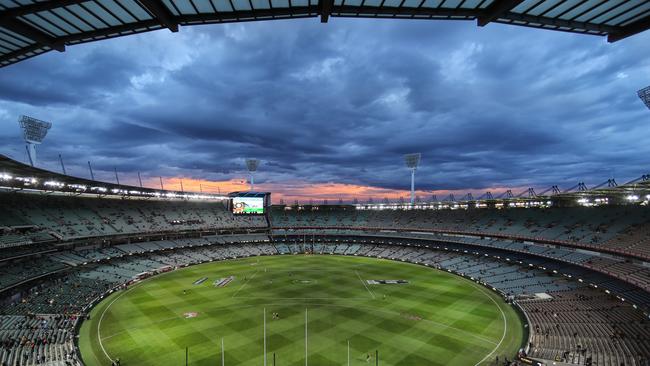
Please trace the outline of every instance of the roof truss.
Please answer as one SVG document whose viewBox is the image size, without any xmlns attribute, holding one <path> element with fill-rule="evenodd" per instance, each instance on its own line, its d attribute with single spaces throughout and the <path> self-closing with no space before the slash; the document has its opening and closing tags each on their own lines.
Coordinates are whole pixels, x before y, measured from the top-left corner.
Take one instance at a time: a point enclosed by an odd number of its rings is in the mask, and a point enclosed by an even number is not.
<svg viewBox="0 0 650 366">
<path fill-rule="evenodd" d="M 650 28 L 650 14 L 641 19 L 616 31 L 609 33 L 608 38 L 608 42 L 615 42 L 634 35 L 642 32 Z"/>
<path fill-rule="evenodd" d="M 367 5 L 365 0 L 358 5 L 350 5 L 344 0 L 309 0 L 306 5 L 293 5 L 292 0 L 288 0 L 288 6 L 277 7 L 277 0 L 229 0 L 225 1 L 205 0 L 199 3 L 195 0 L 110 0 L 111 7 L 106 5 L 110 1 L 88 0 L 23 0 L 10 2 L 12 7 L 0 1 L 0 40 L 12 45 L 0 50 L 0 67 L 8 65 L 51 50 L 64 51 L 66 46 L 86 42 L 166 28 L 176 33 L 180 26 L 199 24 L 312 17 L 320 17 L 320 22 L 327 23 L 331 17 L 443 19 L 475 20 L 480 27 L 492 22 L 603 36 L 610 42 L 615 42 L 642 32 L 650 28 L 650 2 L 640 2 L 633 4 L 626 0 L 614 4 L 603 0 L 539 0 L 532 2 L 521 0 L 485 0 L 470 6 L 464 1 L 455 6 L 432 5 L 423 0 L 416 4 L 407 5 L 403 0 L 398 5 L 384 6 L 384 0 L 378 5 Z M 2 29 L 24 38 L 21 42 L 15 42 Z"/>
<path fill-rule="evenodd" d="M 161 0 L 139 0 L 139 3 L 155 17 L 162 25 L 168 29 L 173 32 L 178 32 L 178 21 L 174 17 L 167 7 L 163 4 Z"/>
<path fill-rule="evenodd" d="M 525 0 L 495 0 L 485 11 L 483 15 L 477 17 L 477 24 L 480 26 L 484 26 L 493 21 L 504 15 L 515 7 L 522 3 Z"/>
</svg>

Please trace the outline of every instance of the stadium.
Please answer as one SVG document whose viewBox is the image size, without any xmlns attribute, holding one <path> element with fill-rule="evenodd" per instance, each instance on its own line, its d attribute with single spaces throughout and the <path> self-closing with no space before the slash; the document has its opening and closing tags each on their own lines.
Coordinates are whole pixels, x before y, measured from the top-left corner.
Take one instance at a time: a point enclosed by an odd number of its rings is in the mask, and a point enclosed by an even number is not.
<svg viewBox="0 0 650 366">
<path fill-rule="evenodd" d="M 64 84 L 79 80 L 88 47 L 125 39 L 208 24 L 317 18 L 324 24 L 333 19 L 386 18 L 398 23 L 414 20 L 475 22 L 481 28 L 496 22 L 509 29 L 595 38 L 622 45 L 650 28 L 650 2 L 629 0 L 338 1 L 94 0 L 0 0 L 0 120 L 17 104 L 25 113 L 7 122 L 15 128 L 17 118 L 22 138 L 10 134 L 0 149 L 0 366 L 206 365 L 361 365 L 410 366 L 549 365 L 650 366 L 650 176 L 643 167 L 623 162 L 626 153 L 644 156 L 643 151 L 615 147 L 616 168 L 638 174 L 630 179 L 605 178 L 593 185 L 572 176 L 576 184 L 537 185 L 522 175 L 557 169 L 547 160 L 536 160 L 517 172 L 511 188 L 504 188 L 499 180 L 479 186 L 458 182 L 459 190 L 435 188 L 430 176 L 421 178 L 426 189 L 416 191 L 415 178 L 425 174 L 428 155 L 399 150 L 400 173 L 388 165 L 386 176 L 410 176 L 410 189 L 395 189 L 369 168 L 354 166 L 354 180 L 394 197 L 328 194 L 333 174 L 306 183 L 265 173 L 266 169 L 292 173 L 277 151 L 305 149 L 322 158 L 323 164 L 308 163 L 315 178 L 331 166 L 317 139 L 286 147 L 255 137 L 205 148 L 239 155 L 217 178 L 194 166 L 212 158 L 191 139 L 181 141 L 191 154 L 163 151 L 175 143 L 148 129 L 142 140 L 120 133 L 111 149 L 114 128 L 96 114 L 98 129 L 83 129 L 89 124 L 80 111 L 112 105 L 154 105 L 155 95 L 138 95 L 125 104 L 115 93 L 81 88 L 68 95 Z M 29 84 L 25 99 L 9 99 L 12 70 L 34 76 L 54 68 L 55 84 Z M 26 115 L 35 112 L 65 114 L 82 121 L 67 141 L 54 123 Z M 138 93 L 150 83 L 172 83 L 172 73 L 130 79 Z M 293 134 L 293 130 L 271 130 L 234 117 L 230 123 L 270 135 Z M 318 77 L 343 63 L 337 59 L 320 70 L 291 75 L 298 82 Z M 650 86 L 631 94 L 636 109 L 650 108 Z M 486 147 L 463 144 L 450 160 L 459 162 Z M 337 142 L 349 161 L 360 148 L 348 139 Z M 124 67 L 123 60 L 90 70 L 94 77 Z M 129 156 L 132 143 L 140 154 L 155 139 L 155 153 L 135 159 Z M 66 167 L 62 154 L 54 154 L 47 142 L 54 140 L 73 162 Z M 181 155 L 188 169 L 157 163 Z M 371 155 L 390 150 L 389 143 L 368 134 L 378 149 Z M 627 127 L 642 146 L 648 128 Z M 198 116 L 205 100 L 197 96 L 187 103 Z M 241 159 L 251 151 L 262 151 L 276 158 Z M 236 59 L 231 73 L 251 62 L 247 54 Z M 240 28 L 230 28 L 233 40 L 249 42 Z M 89 100 L 99 95 L 111 103 L 96 107 Z M 394 93 L 380 101 L 397 110 Z M 537 140 L 516 136 L 521 145 L 537 145 Z M 375 111 L 358 107 L 354 116 L 374 115 Z M 371 129 L 391 129 L 377 117 Z M 227 104 L 245 109 L 247 103 L 228 98 Z M 631 109 L 621 98 L 600 103 L 618 105 Z M 145 54 L 155 48 L 146 41 L 138 45 Z M 211 179 L 222 183 L 239 189 L 217 189 Z M 321 125 L 336 124 L 333 114 L 320 121 Z M 628 79 L 624 69 L 617 70 L 615 80 Z M 45 93 L 55 95 L 53 104 L 43 102 Z M 261 103 L 270 113 L 282 107 Z M 131 180 L 119 175 L 118 168 L 130 172 Z M 218 134 L 236 134 L 230 125 Z M 519 153 L 507 147 L 507 160 Z M 539 147 L 535 157 L 552 153 Z M 67 98 L 79 97 L 74 109 Z M 188 171 L 204 172 L 184 179 Z M 93 151 L 83 151 L 86 138 Z M 291 107 L 307 102 L 296 98 Z M 444 172 L 446 161 L 434 169 Z M 176 125 L 190 129 L 186 120 Z M 274 84 L 278 94 L 287 90 Z M 300 189 L 309 193 L 292 197 Z"/>
</svg>

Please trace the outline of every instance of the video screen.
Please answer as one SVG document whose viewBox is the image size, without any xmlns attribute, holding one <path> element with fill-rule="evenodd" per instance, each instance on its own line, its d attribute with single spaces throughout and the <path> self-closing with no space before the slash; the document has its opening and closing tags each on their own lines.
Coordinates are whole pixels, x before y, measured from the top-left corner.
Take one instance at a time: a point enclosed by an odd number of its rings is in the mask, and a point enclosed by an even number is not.
<svg viewBox="0 0 650 366">
<path fill-rule="evenodd" d="M 241 214 L 264 215 L 264 197 L 233 197 L 232 202 L 232 210 L 233 214 Z"/>
</svg>

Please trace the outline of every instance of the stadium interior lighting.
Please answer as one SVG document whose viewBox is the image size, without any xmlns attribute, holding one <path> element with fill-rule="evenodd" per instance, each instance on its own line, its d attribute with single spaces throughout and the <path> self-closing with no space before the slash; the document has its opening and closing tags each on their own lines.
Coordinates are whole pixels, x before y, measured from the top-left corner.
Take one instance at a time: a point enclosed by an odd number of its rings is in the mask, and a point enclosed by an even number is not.
<svg viewBox="0 0 650 366">
<path fill-rule="evenodd" d="M 131 187 L 115 188 L 110 189 L 100 186 L 87 186 L 83 184 L 70 183 L 54 180 L 50 180 L 40 181 L 33 177 L 24 177 L 11 175 L 7 173 L 0 173 L 0 181 L 6 182 L 12 188 L 22 189 L 26 187 L 35 190 L 41 190 L 49 192 L 68 192 L 72 191 L 83 194 L 111 194 L 131 197 L 135 198 L 140 197 L 159 197 L 188 200 L 224 200 L 229 198 L 219 195 L 197 194 L 183 192 L 182 193 L 161 191 L 147 192 L 136 189 L 132 190 L 125 189 Z"/>
<path fill-rule="evenodd" d="M 414 183 L 415 179 L 415 172 L 419 165 L 421 158 L 421 153 L 413 153 L 404 155 L 404 160 L 406 165 L 411 171 L 411 191 L 410 204 L 413 205 L 415 201 L 415 187 Z"/>
<path fill-rule="evenodd" d="M 246 166 L 248 171 L 250 175 L 250 191 L 254 191 L 254 173 L 256 172 L 260 162 L 258 159 L 246 159 Z"/>
<path fill-rule="evenodd" d="M 630 195 L 626 196 L 626 199 L 630 201 L 635 201 L 639 199 L 639 196 L 635 195 Z"/>
<path fill-rule="evenodd" d="M 637 92 L 637 94 L 639 97 L 641 99 L 648 109 L 650 109 L 650 86 L 647 87 L 642 89 Z"/>
<path fill-rule="evenodd" d="M 60 182 L 54 181 L 47 181 L 43 183 L 45 184 L 43 185 L 51 187 L 61 188 L 65 187 L 65 184 Z"/>
<path fill-rule="evenodd" d="M 19 123 L 23 132 L 23 136 L 26 143 L 26 147 L 31 166 L 36 166 L 36 152 L 35 145 L 41 144 L 52 124 L 49 122 L 42 121 L 34 118 L 22 115 L 19 120 Z"/>
</svg>

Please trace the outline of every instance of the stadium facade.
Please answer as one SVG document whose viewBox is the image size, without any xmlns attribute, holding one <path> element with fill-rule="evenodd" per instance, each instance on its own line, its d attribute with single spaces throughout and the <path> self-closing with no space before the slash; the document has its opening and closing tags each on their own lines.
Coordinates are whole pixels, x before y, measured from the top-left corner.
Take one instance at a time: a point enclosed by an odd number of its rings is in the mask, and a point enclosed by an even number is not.
<svg viewBox="0 0 650 366">
<path fill-rule="evenodd" d="M 650 214 L 647 179 L 619 186 L 553 195 L 407 205 L 270 205 L 266 194 L 247 193 L 245 199 L 262 199 L 263 214 L 233 214 L 232 196 L 205 195 L 123 186 L 65 176 L 2 158 L 0 165 L 0 291 L 3 299 L 0 303 L 0 361 L 10 365 L 48 363 L 52 365 L 81 364 L 76 335 L 86 313 L 108 293 L 161 272 L 205 262 L 243 257 L 290 254 L 335 254 L 389 259 L 417 264 L 453 273 L 491 289 L 521 312 L 526 319 L 528 334 L 519 357 L 525 362 L 560 362 L 584 365 L 646 365 L 650 357 L 650 330 L 647 325 L 650 312 Z M 48 328 L 38 325 L 46 319 Z"/>
</svg>

